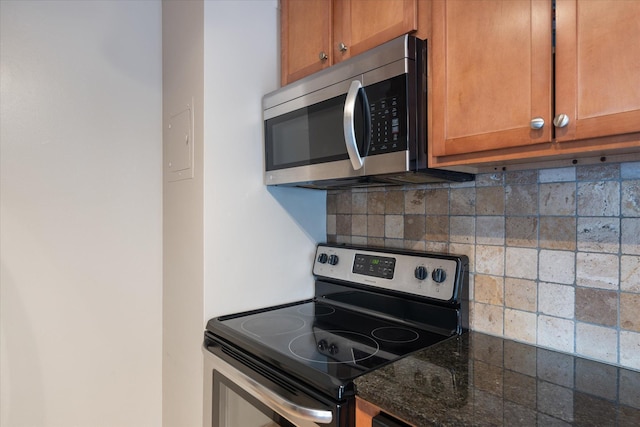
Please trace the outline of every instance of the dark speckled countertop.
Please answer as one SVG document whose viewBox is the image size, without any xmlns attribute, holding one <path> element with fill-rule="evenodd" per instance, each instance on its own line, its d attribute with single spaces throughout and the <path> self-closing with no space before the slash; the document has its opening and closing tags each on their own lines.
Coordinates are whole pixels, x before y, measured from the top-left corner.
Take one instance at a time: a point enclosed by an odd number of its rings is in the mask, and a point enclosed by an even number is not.
<svg viewBox="0 0 640 427">
<path fill-rule="evenodd" d="M 509 426 L 640 426 L 640 372 L 625 369 L 475 332 L 469 332 L 413 354 L 356 380 L 358 396 L 380 407 L 383 411 L 418 426 L 444 425 Z"/>
</svg>

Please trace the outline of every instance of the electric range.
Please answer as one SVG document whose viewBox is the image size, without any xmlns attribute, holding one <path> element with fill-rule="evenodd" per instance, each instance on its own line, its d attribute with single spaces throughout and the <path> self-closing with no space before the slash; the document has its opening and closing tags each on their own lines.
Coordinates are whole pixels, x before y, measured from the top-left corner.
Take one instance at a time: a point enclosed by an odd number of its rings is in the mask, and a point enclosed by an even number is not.
<svg viewBox="0 0 640 427">
<path fill-rule="evenodd" d="M 215 372 L 227 380 L 226 384 L 274 423 L 264 425 L 315 425 L 338 426 L 353 425 L 354 414 L 355 378 L 414 352 L 461 333 L 468 328 L 468 260 L 465 256 L 350 246 L 321 244 L 317 246 L 313 270 L 315 281 L 315 297 L 308 300 L 215 318 L 208 321 L 205 333 L 204 352 L 209 363 L 205 368 L 205 426 L 230 426 L 240 421 L 230 421 L 228 404 L 221 402 L 220 385 L 216 397 Z"/>
</svg>

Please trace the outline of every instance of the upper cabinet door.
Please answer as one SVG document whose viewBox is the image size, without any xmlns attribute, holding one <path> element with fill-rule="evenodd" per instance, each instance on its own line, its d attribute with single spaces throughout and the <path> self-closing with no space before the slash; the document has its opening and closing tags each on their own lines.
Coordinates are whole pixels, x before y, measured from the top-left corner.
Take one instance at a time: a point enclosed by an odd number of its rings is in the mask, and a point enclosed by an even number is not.
<svg viewBox="0 0 640 427">
<path fill-rule="evenodd" d="M 283 85 L 330 66 L 332 62 L 330 58 L 332 54 L 332 0 L 281 0 L 281 81 Z"/>
<path fill-rule="evenodd" d="M 430 109 L 431 118 L 430 147 L 432 156 L 447 156 L 547 143 L 552 139 L 552 20 L 552 0 L 434 0 L 432 8 L 432 26 L 430 76 Z"/>
<path fill-rule="evenodd" d="M 418 27 L 417 16 L 418 0 L 334 0 L 334 63 L 338 62 L 382 44 L 402 35 L 416 31 Z"/>
<path fill-rule="evenodd" d="M 556 9 L 557 30 L 556 41 L 556 116 L 563 113 L 568 121 L 567 126 L 556 128 L 556 139 L 560 142 L 636 132 L 640 132 L 640 1 L 634 0 L 557 0 Z"/>
</svg>

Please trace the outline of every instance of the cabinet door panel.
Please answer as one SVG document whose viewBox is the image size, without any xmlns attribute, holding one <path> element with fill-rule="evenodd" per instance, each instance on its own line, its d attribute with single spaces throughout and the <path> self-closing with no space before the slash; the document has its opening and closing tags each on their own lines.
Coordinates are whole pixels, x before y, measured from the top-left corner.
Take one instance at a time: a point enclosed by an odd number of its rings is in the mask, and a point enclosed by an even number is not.
<svg viewBox="0 0 640 427">
<path fill-rule="evenodd" d="M 281 65 L 282 85 L 286 84 L 327 67 L 331 65 L 331 47 L 332 41 L 331 30 L 332 0 L 281 0 Z M 328 57 L 324 62 L 319 58 L 320 52 L 325 52 Z"/>
<path fill-rule="evenodd" d="M 640 0 L 581 0 L 557 0 L 556 91 L 556 113 L 569 114 L 570 121 L 567 127 L 556 130 L 557 141 L 565 141 L 636 132 L 640 132 Z"/>
<path fill-rule="evenodd" d="M 551 2 L 546 0 L 488 0 L 476 1 L 452 0 L 434 0 L 432 12 L 433 16 L 430 99 L 432 119 L 431 148 L 433 156 L 443 156 L 543 143 L 551 141 Z M 530 123 L 534 117 L 542 117 L 546 123 L 541 130 L 531 130 Z"/>
<path fill-rule="evenodd" d="M 346 59 L 407 33 L 417 30 L 417 0 L 337 0 L 335 4 L 334 23 L 334 45 L 335 63 Z M 345 51 L 340 51 L 339 46 L 342 42 L 349 48 Z"/>
</svg>

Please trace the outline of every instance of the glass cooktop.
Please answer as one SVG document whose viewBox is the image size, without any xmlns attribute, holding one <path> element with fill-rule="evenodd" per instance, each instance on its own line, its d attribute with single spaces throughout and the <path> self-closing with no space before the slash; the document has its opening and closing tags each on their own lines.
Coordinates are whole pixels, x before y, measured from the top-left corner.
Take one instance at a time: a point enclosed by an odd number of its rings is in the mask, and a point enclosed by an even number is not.
<svg viewBox="0 0 640 427">
<path fill-rule="evenodd" d="M 312 383 L 323 391 L 340 395 L 344 390 L 344 384 L 365 373 L 413 352 L 443 340 L 446 336 L 388 319 L 367 314 L 317 300 L 312 300 L 279 307 L 213 319 L 207 324 L 207 330 L 235 347 L 258 357 L 287 374 Z"/>
</svg>

